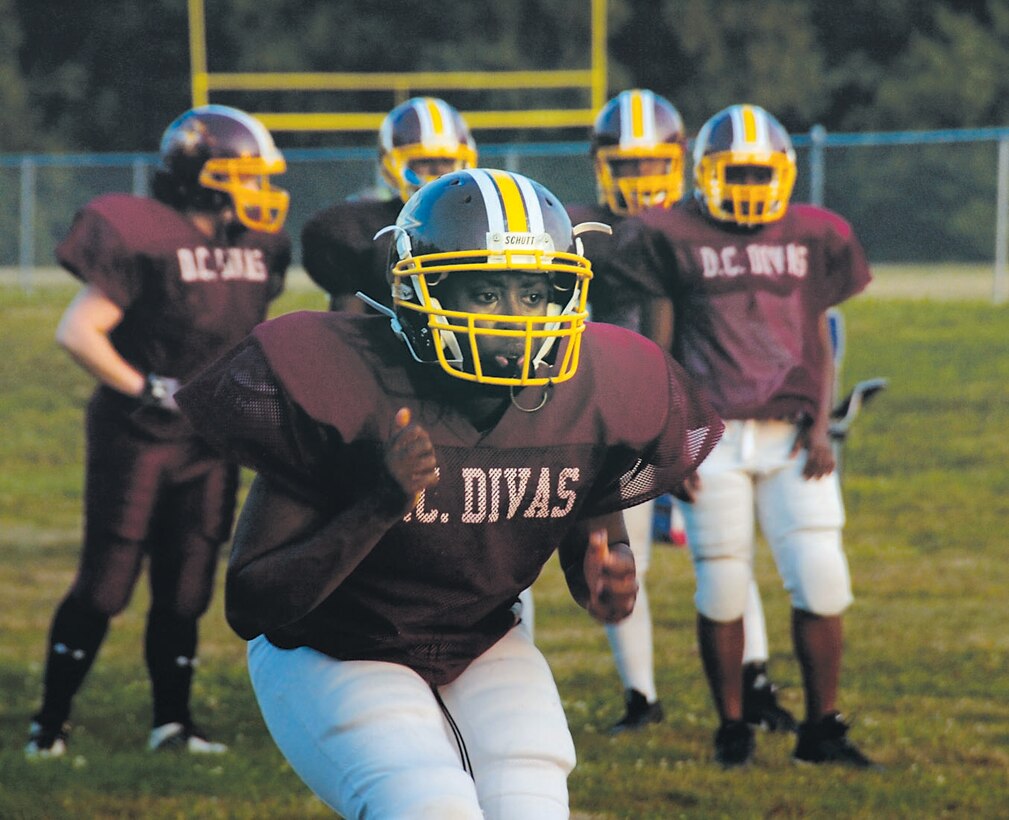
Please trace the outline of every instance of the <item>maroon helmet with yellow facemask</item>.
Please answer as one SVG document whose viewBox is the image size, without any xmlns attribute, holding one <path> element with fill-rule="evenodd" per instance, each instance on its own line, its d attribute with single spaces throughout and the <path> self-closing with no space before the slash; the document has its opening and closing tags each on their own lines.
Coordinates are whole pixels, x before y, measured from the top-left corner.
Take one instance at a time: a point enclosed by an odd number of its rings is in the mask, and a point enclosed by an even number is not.
<svg viewBox="0 0 1009 820">
<path fill-rule="evenodd" d="M 622 92 L 608 102 L 597 115 L 591 134 L 591 153 L 594 163 L 600 201 L 615 213 L 633 215 L 648 207 L 669 207 L 682 197 L 686 140 L 683 121 L 678 111 L 668 100 L 649 90 L 633 89 Z"/>
</svg>

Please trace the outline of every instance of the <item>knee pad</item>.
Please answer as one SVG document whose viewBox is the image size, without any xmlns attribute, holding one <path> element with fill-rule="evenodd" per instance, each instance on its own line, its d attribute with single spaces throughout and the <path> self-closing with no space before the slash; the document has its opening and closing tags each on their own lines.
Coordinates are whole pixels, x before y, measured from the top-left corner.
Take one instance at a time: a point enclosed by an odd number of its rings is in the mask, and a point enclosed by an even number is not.
<svg viewBox="0 0 1009 820">
<path fill-rule="evenodd" d="M 511 820 L 515 818 L 536 818 L 540 820 L 565 820 L 570 816 L 567 783 L 568 767 L 556 761 L 531 758 L 525 761 L 512 761 L 506 769 L 474 772 L 481 807 L 487 820 Z"/>
<path fill-rule="evenodd" d="M 472 779 L 462 768 L 428 767 L 421 766 L 413 770 L 392 772 L 385 778 L 368 784 L 350 802 L 356 812 L 350 816 L 390 818 L 396 820 L 479 820 L 483 816 Z"/>
<path fill-rule="evenodd" d="M 696 582 L 695 605 L 698 612 L 710 620 L 721 622 L 735 621 L 743 617 L 749 588 L 752 577 L 752 568 L 747 561 L 733 557 L 703 558 L 695 560 L 695 572 Z"/>
<path fill-rule="evenodd" d="M 798 531 L 786 536 L 776 552 L 780 572 L 794 608 L 803 610 L 819 616 L 833 616 L 841 614 L 853 601 L 848 565 L 842 546 L 840 532 L 837 528 Z"/>
</svg>

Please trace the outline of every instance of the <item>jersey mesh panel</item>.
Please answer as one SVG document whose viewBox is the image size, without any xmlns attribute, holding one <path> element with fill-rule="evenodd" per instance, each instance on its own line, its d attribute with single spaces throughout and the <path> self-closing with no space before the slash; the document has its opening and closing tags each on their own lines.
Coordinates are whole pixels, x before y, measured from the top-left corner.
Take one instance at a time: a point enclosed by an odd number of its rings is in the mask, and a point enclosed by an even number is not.
<svg viewBox="0 0 1009 820">
<path fill-rule="evenodd" d="M 635 506 L 661 494 L 679 489 L 656 484 L 658 477 L 669 473 L 659 470 L 660 465 L 677 464 L 683 467 L 683 477 L 692 473 L 720 439 L 725 426 L 708 402 L 702 398 L 699 388 L 674 361 L 667 373 L 669 408 L 666 424 L 678 425 L 681 435 L 663 436 L 624 473 L 620 481 L 621 498 L 626 500 L 625 508 Z M 676 452 L 670 448 L 678 445 Z"/>
</svg>

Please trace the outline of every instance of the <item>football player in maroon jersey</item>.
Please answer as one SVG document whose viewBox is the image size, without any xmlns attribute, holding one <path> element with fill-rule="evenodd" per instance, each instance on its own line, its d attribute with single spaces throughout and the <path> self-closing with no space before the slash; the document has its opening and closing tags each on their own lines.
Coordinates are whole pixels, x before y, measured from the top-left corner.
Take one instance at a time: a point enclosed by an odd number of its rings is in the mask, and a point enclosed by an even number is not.
<svg viewBox="0 0 1009 820">
<path fill-rule="evenodd" d="M 573 226 L 561 203 L 537 182 L 503 171 L 469 168 L 429 182 L 410 198 L 392 229 L 391 298 L 385 316 L 327 312 L 292 313 L 259 326 L 246 341 L 179 392 L 180 407 L 209 441 L 258 472 L 236 529 L 226 588 L 226 613 L 235 631 L 249 642 L 249 672 L 268 728 L 295 770 L 321 799 L 344 817 L 568 818 L 567 777 L 575 762 L 572 740 L 550 669 L 519 621 L 518 600 L 556 549 L 574 599 L 602 622 L 618 621 L 632 610 L 637 584 L 620 511 L 676 487 L 712 449 L 722 423 L 668 354 L 636 334 L 608 325 L 585 325 L 590 268 L 578 235 L 602 225 Z"/>
<path fill-rule="evenodd" d="M 760 524 L 792 602 L 792 633 L 805 691 L 806 713 L 794 752 L 795 761 L 874 766 L 847 738 L 848 726 L 836 711 L 841 661 L 841 615 L 852 599 L 848 568 L 841 540 L 844 512 L 828 430 L 832 377 L 832 358 L 825 311 L 861 290 L 871 281 L 866 257 L 848 222 L 819 206 L 789 205 L 796 174 L 795 155 L 787 131 L 767 112 L 754 105 L 734 105 L 713 116 L 703 127 L 694 145 L 695 196 L 671 209 L 650 209 L 622 226 L 620 241 L 628 254 L 640 253 L 642 273 L 664 283 L 675 310 L 673 356 L 697 379 L 726 423 L 726 435 L 684 488 L 691 501 L 683 505 L 688 539 L 695 566 L 699 641 L 703 663 L 721 723 L 715 736 L 715 758 L 726 767 L 744 765 L 752 759 L 755 739 L 742 711 L 743 612 L 752 575 L 755 518 Z"/>
<path fill-rule="evenodd" d="M 591 135 L 591 151 L 599 196 L 597 205 L 568 205 L 572 222 L 599 221 L 614 226 L 647 208 L 670 208 L 682 198 L 687 144 L 683 120 L 676 108 L 665 98 L 643 88 L 623 91 L 604 105 L 595 119 Z M 625 713 L 612 729 L 614 733 L 638 729 L 663 720 L 663 710 L 657 696 L 653 658 L 653 635 L 646 581 L 652 546 L 654 500 L 624 512 L 624 516 L 635 559 L 639 590 L 633 615 L 616 624 L 605 626 L 625 696 Z M 649 274 L 639 279 L 625 279 L 619 266 L 607 264 L 617 247 L 605 237 L 590 234 L 585 237 L 586 254 L 592 259 L 594 274 L 591 301 L 591 320 L 615 324 L 639 332 L 667 350 L 671 348 L 673 329 L 673 309 L 662 284 Z M 791 714 L 780 706 L 767 672 L 768 643 L 759 589 L 752 583 L 743 617 L 746 626 L 744 712 L 747 722 L 777 731 L 794 731 L 796 723 Z M 683 520 L 678 507 L 673 508 L 679 520 Z"/>
<path fill-rule="evenodd" d="M 322 209 L 306 223 L 301 234 L 302 262 L 310 278 L 330 295 L 330 309 L 364 312 L 369 308 L 354 295 L 361 290 L 389 305 L 385 274 L 390 242 L 388 235 L 376 242 L 375 233 L 394 222 L 403 205 L 420 185 L 450 171 L 477 166 L 477 150 L 469 129 L 458 111 L 443 100 L 431 97 L 416 97 L 396 106 L 384 118 L 378 134 L 379 169 L 386 189 L 380 197 L 354 198 Z"/>
<path fill-rule="evenodd" d="M 63 755 L 72 700 L 95 659 L 111 618 L 126 608 L 146 557 L 149 563 L 151 597 L 144 650 L 153 690 L 153 727 L 148 748 L 182 748 L 194 752 L 222 752 L 225 746 L 209 741 L 193 722 L 189 700 L 197 646 L 198 620 L 209 604 L 220 545 L 231 535 L 238 467 L 212 451 L 178 412 L 174 390 L 264 320 L 269 302 L 281 292 L 290 256 L 290 241 L 282 229 L 288 206 L 288 193 L 271 185 L 270 176 L 284 172 L 285 162 L 265 127 L 244 112 L 225 106 L 211 105 L 189 110 L 169 125 L 162 139 L 151 199 L 115 193 L 101 196 L 82 207 L 56 253 L 61 264 L 84 284 L 60 320 L 56 340 L 99 384 L 88 405 L 84 543 L 75 581 L 55 612 L 49 636 L 42 707 L 33 718 L 27 755 L 51 757 Z"/>
</svg>

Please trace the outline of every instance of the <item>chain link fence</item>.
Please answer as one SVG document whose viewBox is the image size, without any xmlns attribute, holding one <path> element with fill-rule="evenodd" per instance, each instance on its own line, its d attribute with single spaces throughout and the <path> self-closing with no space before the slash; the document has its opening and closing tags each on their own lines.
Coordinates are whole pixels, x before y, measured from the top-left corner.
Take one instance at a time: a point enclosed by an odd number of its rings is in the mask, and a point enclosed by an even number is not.
<svg viewBox="0 0 1009 820">
<path fill-rule="evenodd" d="M 817 126 L 808 134 L 794 135 L 799 165 L 799 178 L 794 199 L 826 205 L 849 219 L 873 263 L 935 264 L 992 264 L 994 301 L 1009 300 L 1006 266 L 1009 171 L 1009 128 L 918 132 L 888 132 L 857 134 L 829 134 Z M 115 191 L 146 194 L 149 175 L 158 157 L 154 154 L 85 154 L 77 155 L 0 155 L 0 266 L 13 269 L 24 287 L 32 288 L 35 269 L 54 266 L 53 248 L 65 233 L 77 209 L 98 194 Z M 288 171 L 281 182 L 293 195 L 287 229 L 296 242 L 305 221 L 319 209 L 376 184 L 375 151 L 366 148 L 288 149 Z M 586 142 L 480 145 L 481 164 L 520 172 L 545 184 L 564 202 L 586 202 L 595 200 L 594 178 Z"/>
</svg>

